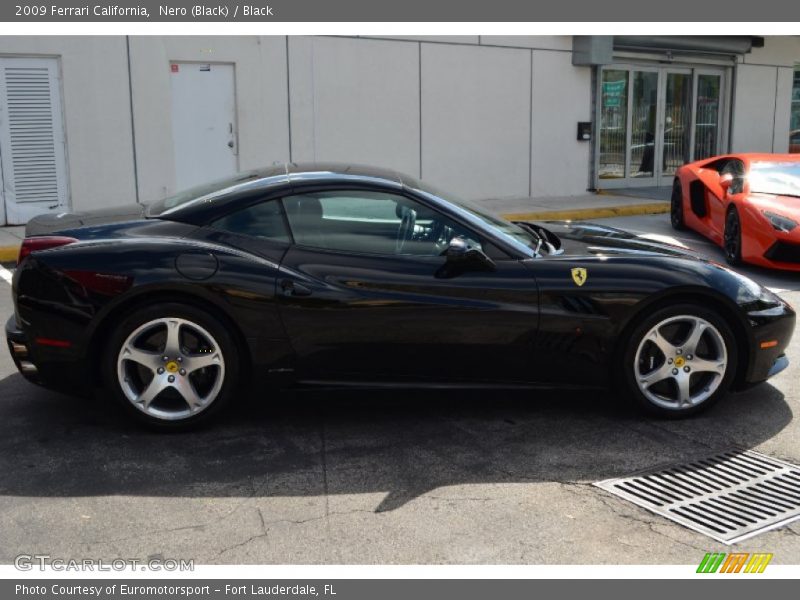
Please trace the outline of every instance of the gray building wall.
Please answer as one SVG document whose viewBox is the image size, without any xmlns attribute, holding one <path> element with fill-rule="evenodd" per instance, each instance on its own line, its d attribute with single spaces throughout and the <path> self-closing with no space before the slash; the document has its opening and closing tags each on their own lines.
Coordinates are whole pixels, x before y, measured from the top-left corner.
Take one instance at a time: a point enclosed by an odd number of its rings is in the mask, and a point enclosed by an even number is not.
<svg viewBox="0 0 800 600">
<path fill-rule="evenodd" d="M 592 143 L 576 141 L 576 122 L 592 120 L 592 68 L 571 65 L 571 36 L 455 36 L 368 38 L 324 37 L 238 36 L 27 37 L 0 37 L 1 56 L 55 56 L 60 58 L 66 131 L 70 199 L 73 209 L 84 210 L 138 200 L 148 202 L 176 191 L 170 104 L 169 61 L 234 64 L 240 170 L 282 161 L 331 160 L 361 162 L 391 167 L 422 178 L 465 197 L 554 196 L 582 194 L 591 186 Z M 729 142 L 732 150 L 787 151 L 792 70 L 800 58 L 799 37 L 768 38 L 764 48 L 755 49 L 736 63 Z"/>
<path fill-rule="evenodd" d="M 788 148 L 793 74 L 795 66 L 800 64 L 800 37 L 792 36 L 778 37 L 766 37 L 764 48 L 757 48 L 740 58 L 735 67 L 735 83 L 731 139 L 731 151 L 772 152 L 786 152 Z"/>
<path fill-rule="evenodd" d="M 127 62 L 124 37 L 89 37 L 67 36 L 39 37 L 30 36 L 18 37 L 0 36 L 0 56 L 35 56 L 58 57 L 60 63 L 63 111 L 67 149 L 67 172 L 72 206 L 83 209 L 119 204 L 134 198 L 134 176 Z"/>
</svg>

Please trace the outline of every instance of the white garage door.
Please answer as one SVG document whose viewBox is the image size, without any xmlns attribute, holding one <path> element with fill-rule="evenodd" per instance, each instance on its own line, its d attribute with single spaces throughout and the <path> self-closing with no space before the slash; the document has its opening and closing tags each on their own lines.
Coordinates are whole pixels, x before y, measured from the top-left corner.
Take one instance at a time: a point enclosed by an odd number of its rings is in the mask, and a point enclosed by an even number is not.
<svg viewBox="0 0 800 600">
<path fill-rule="evenodd" d="M 171 63 L 172 117 L 176 175 L 176 190 L 180 190 L 235 174 L 237 170 L 237 145 L 235 112 L 234 65 L 228 64 Z"/>
<path fill-rule="evenodd" d="M 0 196 L 2 200 L 1 224 L 21 224 L 38 214 L 62 210 L 68 205 L 64 132 L 58 66 L 58 60 L 54 58 L 0 58 L 0 162 L 2 169 L 0 184 Z"/>
</svg>

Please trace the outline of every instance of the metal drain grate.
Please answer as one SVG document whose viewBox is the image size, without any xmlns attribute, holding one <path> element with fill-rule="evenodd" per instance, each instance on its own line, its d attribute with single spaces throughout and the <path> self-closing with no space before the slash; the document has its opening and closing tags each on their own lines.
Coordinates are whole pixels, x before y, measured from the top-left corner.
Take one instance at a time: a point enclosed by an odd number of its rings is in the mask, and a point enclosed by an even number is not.
<svg viewBox="0 0 800 600">
<path fill-rule="evenodd" d="M 800 518 L 800 467 L 751 451 L 733 450 L 689 463 L 664 467 L 628 477 L 605 480 L 594 484 L 600 488 L 719 541 L 732 544 Z"/>
</svg>

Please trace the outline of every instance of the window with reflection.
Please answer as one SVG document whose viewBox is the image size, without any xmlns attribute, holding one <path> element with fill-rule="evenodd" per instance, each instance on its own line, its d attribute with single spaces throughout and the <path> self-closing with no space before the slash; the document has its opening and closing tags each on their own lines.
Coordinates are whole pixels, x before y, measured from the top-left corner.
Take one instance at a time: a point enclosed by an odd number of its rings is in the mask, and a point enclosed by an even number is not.
<svg viewBox="0 0 800 600">
<path fill-rule="evenodd" d="M 474 239 L 474 234 L 440 213 L 416 201 L 404 196 L 381 192 L 352 190 L 313 192 L 286 197 L 283 201 L 286 214 L 296 243 L 304 246 L 357 253 L 394 255 L 439 256 L 454 237 L 473 238 L 473 242 L 480 247 L 479 241 Z"/>
<path fill-rule="evenodd" d="M 602 71 L 601 92 L 601 107 L 599 141 L 599 162 L 598 177 L 606 179 L 625 178 L 625 168 L 627 125 L 628 85 L 628 72 L 624 70 L 607 69 Z"/>
<path fill-rule="evenodd" d="M 800 65 L 796 65 L 794 72 L 792 94 L 789 147 L 789 152 L 794 153 L 800 153 Z"/>
</svg>

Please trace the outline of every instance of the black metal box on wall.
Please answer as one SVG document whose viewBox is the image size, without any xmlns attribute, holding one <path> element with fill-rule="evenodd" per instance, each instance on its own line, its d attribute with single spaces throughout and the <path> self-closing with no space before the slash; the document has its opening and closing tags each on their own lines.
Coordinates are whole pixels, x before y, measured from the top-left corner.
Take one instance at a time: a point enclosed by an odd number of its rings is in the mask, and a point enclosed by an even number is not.
<svg viewBox="0 0 800 600">
<path fill-rule="evenodd" d="M 591 122 L 578 122 L 577 127 L 577 141 L 590 141 L 592 138 L 592 126 Z"/>
</svg>

